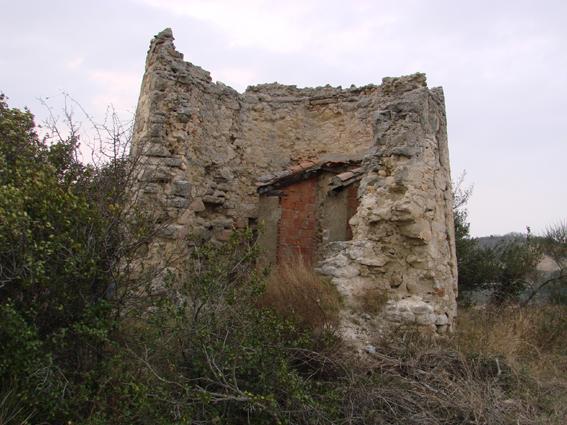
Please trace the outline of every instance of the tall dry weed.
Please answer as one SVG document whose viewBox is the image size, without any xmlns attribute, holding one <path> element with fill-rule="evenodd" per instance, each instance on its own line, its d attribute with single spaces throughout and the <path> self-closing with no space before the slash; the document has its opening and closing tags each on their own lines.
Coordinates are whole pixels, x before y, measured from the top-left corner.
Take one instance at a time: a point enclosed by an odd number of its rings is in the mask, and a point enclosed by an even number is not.
<svg viewBox="0 0 567 425">
<path fill-rule="evenodd" d="M 549 305 L 520 307 L 516 306 L 492 307 L 482 310 L 461 310 L 458 322 L 458 330 L 455 336 L 458 347 L 465 352 L 480 352 L 490 355 L 502 356 L 510 365 L 528 367 L 535 372 L 554 377 L 558 371 L 556 367 L 567 367 L 567 307 Z"/>
<path fill-rule="evenodd" d="M 260 303 L 262 307 L 271 308 L 283 316 L 294 321 L 318 334 L 326 330 L 333 330 L 338 323 L 341 303 L 340 296 L 336 288 L 326 279 L 317 273 L 300 259 L 294 261 L 275 266 L 268 279 L 265 291 L 261 298 Z"/>
</svg>

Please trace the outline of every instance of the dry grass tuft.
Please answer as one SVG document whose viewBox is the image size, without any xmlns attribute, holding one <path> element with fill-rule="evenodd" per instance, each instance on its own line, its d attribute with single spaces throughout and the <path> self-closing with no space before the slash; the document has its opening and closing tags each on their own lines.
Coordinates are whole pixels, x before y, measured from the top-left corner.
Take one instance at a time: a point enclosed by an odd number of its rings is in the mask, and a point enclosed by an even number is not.
<svg viewBox="0 0 567 425">
<path fill-rule="evenodd" d="M 260 306 L 272 309 L 285 317 L 294 321 L 318 334 L 326 330 L 333 330 L 338 323 L 341 304 L 340 296 L 336 288 L 325 278 L 315 272 L 311 267 L 300 260 L 277 266 L 270 274 L 265 291 L 260 300 Z"/>
<path fill-rule="evenodd" d="M 567 307 L 558 305 L 492 308 L 484 310 L 461 310 L 458 326 L 458 332 L 455 336 L 457 346 L 462 352 L 475 353 L 493 358 L 500 358 L 521 381 L 515 389 L 519 397 L 533 409 L 545 412 L 545 416 L 538 416 L 537 423 L 567 424 Z"/>
<path fill-rule="evenodd" d="M 493 307 L 483 310 L 461 310 L 457 327 L 456 342 L 460 350 L 467 352 L 478 352 L 489 355 L 502 357 L 509 364 L 515 367 L 528 367 L 532 373 L 542 374 L 542 376 L 557 376 L 558 367 L 563 367 L 563 373 L 567 372 L 567 306 L 530 306 L 526 307 L 510 306 L 498 308 Z"/>
<path fill-rule="evenodd" d="M 475 310 L 461 310 L 457 333 L 447 337 L 424 336 L 413 330 L 396 330 L 374 342 L 376 351 L 366 365 L 345 358 L 347 374 L 342 378 L 347 382 L 343 406 L 347 423 L 358 424 L 378 423 L 389 424 L 535 424 L 564 425 L 567 421 L 567 307 L 542 306 L 535 308 L 508 307 L 483 311 Z"/>
</svg>

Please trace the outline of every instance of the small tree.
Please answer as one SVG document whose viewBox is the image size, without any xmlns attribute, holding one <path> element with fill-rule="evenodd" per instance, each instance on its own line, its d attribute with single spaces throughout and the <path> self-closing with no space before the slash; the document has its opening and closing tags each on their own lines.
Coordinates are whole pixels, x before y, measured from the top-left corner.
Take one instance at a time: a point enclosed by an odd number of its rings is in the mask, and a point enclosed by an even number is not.
<svg viewBox="0 0 567 425">
<path fill-rule="evenodd" d="M 542 257 L 541 249 L 539 244 L 529 232 L 526 237 L 514 238 L 509 241 L 504 241 L 499 244 L 493 249 L 486 249 L 491 252 L 495 261 L 493 265 L 494 279 L 492 285 L 495 290 L 494 295 L 494 300 L 498 303 L 511 300 L 516 300 L 525 290 L 531 286 L 531 282 L 538 277 L 538 273 L 536 268 Z"/>
<path fill-rule="evenodd" d="M 494 290 L 494 301 L 499 303 L 513 299 L 519 296 L 526 288 L 530 287 L 535 275 L 537 265 L 541 258 L 541 247 L 529 232 L 527 237 L 521 237 L 503 241 L 493 248 L 482 247 L 477 239 L 470 236 L 468 217 L 468 213 L 465 207 L 472 194 L 472 187 L 463 187 L 465 174 L 463 173 L 454 186 L 454 203 L 453 208 L 455 220 L 455 232 L 459 287 L 466 290 L 475 290 L 489 288 Z"/>
<path fill-rule="evenodd" d="M 472 238 L 470 234 L 470 225 L 468 221 L 468 213 L 466 206 L 472 194 L 473 186 L 464 187 L 464 183 L 465 173 L 463 173 L 454 185 L 453 207 L 455 230 L 455 236 L 459 287 L 466 290 L 479 289 L 483 283 L 494 281 L 495 277 L 495 273 L 494 256 L 492 252 L 482 249 L 475 238 Z"/>
<path fill-rule="evenodd" d="M 549 258 L 554 266 L 554 270 L 542 280 L 540 279 L 532 284 L 532 291 L 526 300 L 525 304 L 529 303 L 543 289 L 551 285 L 556 285 L 560 287 L 567 287 L 567 220 L 548 227 L 545 233 L 538 241 L 542 253 Z"/>
</svg>

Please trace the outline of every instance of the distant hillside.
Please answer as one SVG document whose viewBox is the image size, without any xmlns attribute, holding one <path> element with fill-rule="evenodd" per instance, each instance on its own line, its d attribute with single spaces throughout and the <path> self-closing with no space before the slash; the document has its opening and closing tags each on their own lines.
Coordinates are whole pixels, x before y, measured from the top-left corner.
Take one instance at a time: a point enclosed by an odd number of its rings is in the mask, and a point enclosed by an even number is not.
<svg viewBox="0 0 567 425">
<path fill-rule="evenodd" d="M 494 235 L 474 238 L 482 249 L 491 249 L 495 248 L 499 245 L 515 241 L 526 241 L 527 234 L 514 232 L 503 235 Z M 461 299 L 466 299 L 473 304 L 481 305 L 490 303 L 494 290 L 488 286 L 482 289 L 461 291 Z M 559 267 L 553 259 L 547 255 L 543 255 L 536 267 L 537 270 L 540 274 L 533 283 L 536 284 L 543 281 L 559 271 Z M 560 287 L 561 283 L 549 285 L 540 291 L 535 300 L 537 302 L 549 302 L 550 299 L 555 299 L 559 296 L 563 297 L 567 297 L 567 289 Z M 519 297 L 524 298 L 530 295 L 534 286 L 528 286 Z"/>
<path fill-rule="evenodd" d="M 494 235 L 475 238 L 479 242 L 480 247 L 485 248 L 495 248 L 499 244 L 503 242 L 508 242 L 516 240 L 525 240 L 528 235 L 516 232 L 512 232 L 504 235 Z"/>
<path fill-rule="evenodd" d="M 478 242 L 479 246 L 483 248 L 494 248 L 502 243 L 518 240 L 525 240 L 528 235 L 516 232 L 512 232 L 504 235 L 494 235 L 475 238 Z M 553 272 L 559 270 L 557 265 L 548 255 L 544 255 L 541 260 L 537 267 L 538 270 L 544 272 Z"/>
</svg>

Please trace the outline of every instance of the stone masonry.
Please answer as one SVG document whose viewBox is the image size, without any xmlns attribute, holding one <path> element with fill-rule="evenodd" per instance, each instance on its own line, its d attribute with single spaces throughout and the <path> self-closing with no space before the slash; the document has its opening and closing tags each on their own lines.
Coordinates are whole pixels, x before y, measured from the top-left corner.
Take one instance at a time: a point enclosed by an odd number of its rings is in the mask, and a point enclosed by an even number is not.
<svg viewBox="0 0 567 425">
<path fill-rule="evenodd" d="M 187 249 L 186 236 L 221 242 L 227 240 L 233 230 L 257 224 L 261 215 L 258 188 L 264 176 L 274 176 L 307 161 L 316 163 L 339 157 L 360 157 L 361 177 L 348 202 L 359 207 L 349 221 L 351 240 L 324 242 L 318 251 L 316 270 L 330 278 L 343 296 L 342 332 L 346 339 L 361 344 L 368 344 L 374 332 L 387 324 L 413 324 L 442 333 L 452 329 L 456 312 L 457 278 L 444 96 L 441 88 L 428 89 L 424 74 L 382 79 L 382 84 L 343 89 L 334 87 L 300 88 L 273 83 L 248 87 L 242 94 L 219 82 L 214 83 L 208 72 L 183 60 L 183 55 L 174 48 L 172 30 L 166 29 L 153 39 L 149 50 L 136 115 L 132 151 L 141 166 L 137 175 L 137 200 L 158 214 L 162 226 L 159 234 L 148 248 L 143 263 L 158 263 L 167 256 L 183 256 Z M 307 181 L 299 184 L 297 190 L 312 184 Z"/>
</svg>

